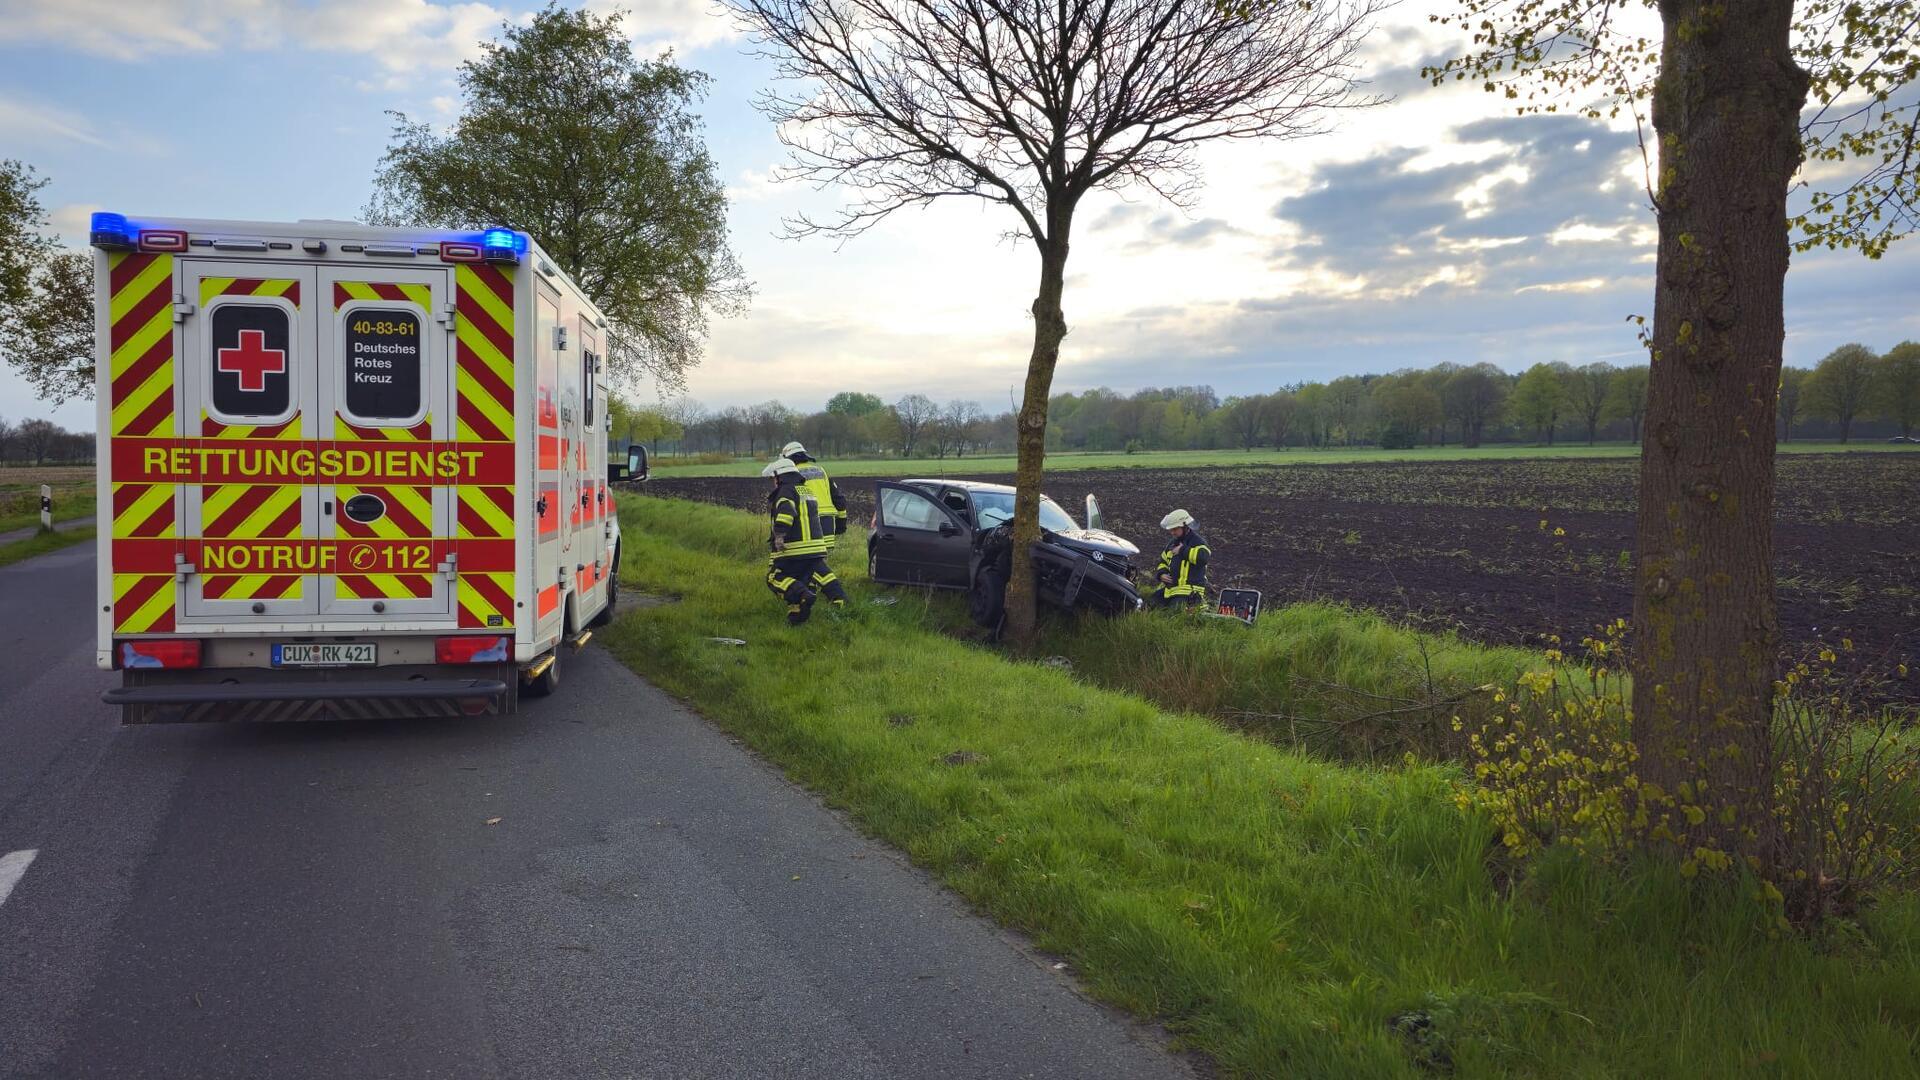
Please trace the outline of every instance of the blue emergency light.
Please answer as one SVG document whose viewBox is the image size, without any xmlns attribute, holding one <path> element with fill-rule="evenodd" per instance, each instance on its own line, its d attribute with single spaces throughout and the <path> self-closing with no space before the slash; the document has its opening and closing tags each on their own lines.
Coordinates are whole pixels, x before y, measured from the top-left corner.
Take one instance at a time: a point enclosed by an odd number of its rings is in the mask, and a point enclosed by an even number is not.
<svg viewBox="0 0 1920 1080">
<path fill-rule="evenodd" d="M 136 238 L 125 216 L 121 214 L 108 212 L 94 212 L 90 220 L 90 245 L 106 250 L 134 250 L 137 246 Z"/>
<path fill-rule="evenodd" d="M 518 263 L 527 246 L 527 238 L 524 234 L 505 228 L 496 227 L 484 230 L 480 243 L 483 261 L 491 262 Z"/>
</svg>

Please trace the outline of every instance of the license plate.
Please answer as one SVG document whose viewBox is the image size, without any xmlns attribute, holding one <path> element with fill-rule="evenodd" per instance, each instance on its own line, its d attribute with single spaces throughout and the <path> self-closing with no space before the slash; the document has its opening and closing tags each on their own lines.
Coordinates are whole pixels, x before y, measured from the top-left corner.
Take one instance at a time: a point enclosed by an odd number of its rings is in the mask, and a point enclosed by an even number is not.
<svg viewBox="0 0 1920 1080">
<path fill-rule="evenodd" d="M 271 661 L 273 666 L 341 666 L 374 665 L 376 661 L 376 645 L 372 643 L 288 643 L 272 645 Z"/>
</svg>

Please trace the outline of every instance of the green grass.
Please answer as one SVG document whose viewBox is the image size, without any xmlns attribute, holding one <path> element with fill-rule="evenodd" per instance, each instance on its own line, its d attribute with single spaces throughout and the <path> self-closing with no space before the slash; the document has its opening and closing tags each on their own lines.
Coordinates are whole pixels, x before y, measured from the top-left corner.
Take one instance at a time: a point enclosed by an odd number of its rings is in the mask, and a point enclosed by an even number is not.
<svg viewBox="0 0 1920 1080">
<path fill-rule="evenodd" d="M 1112 468 L 1183 468 L 1221 466 L 1325 464 L 1392 461 L 1454 461 L 1638 457 L 1640 446 L 1631 442 L 1553 446 L 1503 445 L 1470 449 L 1447 447 L 1387 451 L 1372 447 L 1307 450 L 1302 449 L 1241 451 L 1234 450 L 1077 453 L 1050 453 L 1046 458 L 1049 471 Z M 1017 461 L 1011 455 L 939 459 L 833 459 L 830 463 L 835 476 L 923 476 L 1012 474 Z M 662 477 L 757 476 L 765 462 L 753 458 L 722 464 L 676 466 L 669 457 L 654 458 L 652 470 Z M 1860 442 L 1847 444 L 1802 442 L 1778 446 L 1780 453 L 1801 454 L 1857 452 L 1920 453 L 1920 446 Z"/>
<path fill-rule="evenodd" d="M 54 492 L 54 519 L 55 523 L 93 516 L 96 511 L 95 493 L 91 485 L 83 488 L 59 489 Z M 40 520 L 37 492 L 24 493 L 14 502 L 27 508 L 0 513 L 0 533 L 39 526 Z"/>
<path fill-rule="evenodd" d="M 0 566 L 6 566 L 36 556 L 84 542 L 90 542 L 95 537 L 95 529 L 89 525 L 73 529 L 38 533 L 32 536 L 0 545 Z"/>
<path fill-rule="evenodd" d="M 1297 744 L 1346 760 L 1397 760 L 1410 749 L 1430 758 L 1451 739 L 1451 717 L 1478 718 L 1491 699 L 1472 690 L 1490 684 L 1510 686 L 1519 672 L 1544 666 L 1540 655 L 1523 650 L 1472 644 L 1455 636 L 1412 631 L 1374 613 L 1326 603 L 1300 603 L 1268 611 L 1251 628 L 1232 620 L 1168 613 L 1129 619 L 1087 618 L 1047 622 L 1040 648 L 1046 653 L 1068 657 L 1076 674 L 1105 686 L 1139 694 L 1164 707 L 1207 714 L 1281 743 Z"/>
<path fill-rule="evenodd" d="M 1618 872 L 1556 855 L 1504 886 L 1488 874 L 1489 828 L 1454 808 L 1448 767 L 1347 768 L 1300 755 L 1035 663 L 1017 663 L 940 631 L 951 616 L 940 600 L 902 591 L 898 605 L 878 608 L 858 566 L 858 537 L 839 561 L 856 602 L 846 616 L 790 630 L 764 584 L 763 525 L 753 516 L 700 504 L 632 496 L 621 501 L 627 586 L 680 598 L 621 616 L 601 637 L 627 664 L 684 698 L 992 916 L 1066 958 L 1095 996 L 1159 1020 L 1234 1076 L 1418 1077 L 1417 1048 L 1387 1026 L 1410 1009 L 1431 1015 L 1430 1059 L 1443 1050 L 1459 1076 L 1580 1077 L 1920 1076 L 1920 900 L 1894 897 L 1821 941 L 1769 938 L 1764 913 L 1730 886 L 1693 886 L 1662 866 Z M 1303 616 L 1302 633 L 1336 616 L 1325 612 Z"/>
</svg>

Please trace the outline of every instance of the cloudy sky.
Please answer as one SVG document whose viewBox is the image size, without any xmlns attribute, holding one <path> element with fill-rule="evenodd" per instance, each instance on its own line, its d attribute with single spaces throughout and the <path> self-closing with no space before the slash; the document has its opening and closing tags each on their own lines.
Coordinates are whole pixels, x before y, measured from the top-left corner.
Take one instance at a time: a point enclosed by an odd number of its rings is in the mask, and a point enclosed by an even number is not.
<svg viewBox="0 0 1920 1080">
<path fill-rule="evenodd" d="M 1224 394 L 1269 390 L 1283 383 L 1446 361 L 1490 361 L 1513 370 L 1541 360 L 1633 362 L 1638 356 L 1628 314 L 1651 314 L 1652 228 L 1633 133 L 1569 118 L 1501 116 L 1500 101 L 1468 87 L 1426 88 L 1417 68 L 1448 49 L 1426 19 L 1434 4 L 1412 0 L 1392 10 L 1366 48 L 1374 90 L 1393 95 L 1391 105 L 1343 117 L 1338 132 L 1312 141 L 1224 146 L 1203 156 L 1205 191 L 1185 213 L 1138 192 L 1103 195 L 1083 206 L 1068 277 L 1069 335 L 1056 389 L 1208 382 Z M 92 209 L 144 214 L 279 220 L 356 217 L 389 132 L 388 109 L 441 124 L 458 113 L 455 66 L 532 4 L 410 0 L 0 0 L 0 156 L 26 159 L 53 181 L 44 195 L 64 236 L 79 242 Z M 734 195 L 730 226 L 757 295 L 748 315 L 716 324 L 706 361 L 690 378 L 691 395 L 711 406 L 775 399 L 812 409 L 839 388 L 969 398 L 1005 408 L 1024 371 L 1037 262 L 1030 248 L 1004 240 L 1010 212 L 980 204 L 906 213 L 848 244 L 775 239 L 781 216 L 832 205 L 835 194 L 768 182 L 784 151 L 750 101 L 771 74 L 704 0 L 640 0 L 626 5 L 646 56 L 666 47 L 715 78 L 705 110 L 710 146 Z M 1787 362 L 1807 365 L 1845 341 L 1881 348 L 1920 335 L 1920 240 L 1909 240 L 1876 264 L 1849 253 L 1798 255 L 1789 278 Z M 15 376 L 0 372 L 0 416 L 48 415 Z M 51 414 L 69 426 L 92 427 L 91 406 L 70 404 Z"/>
</svg>

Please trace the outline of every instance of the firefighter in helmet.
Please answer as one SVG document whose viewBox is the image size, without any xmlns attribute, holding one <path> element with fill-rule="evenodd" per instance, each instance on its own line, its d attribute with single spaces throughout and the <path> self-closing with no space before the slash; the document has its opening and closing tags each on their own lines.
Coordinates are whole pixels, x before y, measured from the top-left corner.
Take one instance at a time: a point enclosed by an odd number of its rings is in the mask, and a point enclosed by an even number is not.
<svg viewBox="0 0 1920 1080">
<path fill-rule="evenodd" d="M 1195 528 L 1193 516 L 1183 509 L 1175 509 L 1162 519 L 1161 526 L 1168 534 L 1169 539 L 1156 568 L 1155 585 L 1148 598 L 1157 607 L 1204 606 L 1206 602 L 1206 572 L 1211 553 L 1206 541 Z"/>
<path fill-rule="evenodd" d="M 769 570 L 766 578 L 769 588 L 788 604 L 788 623 L 797 626 L 807 621 L 819 593 L 824 592 L 835 607 L 844 607 L 847 595 L 825 559 L 831 543 L 820 504 L 808 488 L 798 465 L 784 456 L 769 464 L 762 472 L 774 482 L 768 500 L 771 521 Z"/>
<path fill-rule="evenodd" d="M 813 495 L 820 509 L 821 524 L 824 529 L 828 556 L 836 548 L 838 536 L 846 531 L 848 516 L 844 494 L 837 484 L 833 483 L 820 463 L 809 454 L 799 441 L 791 441 L 782 448 L 781 456 L 796 465 L 804 481 L 804 488 Z M 811 582 L 816 590 L 824 589 L 824 582 L 817 579 Z"/>
</svg>

